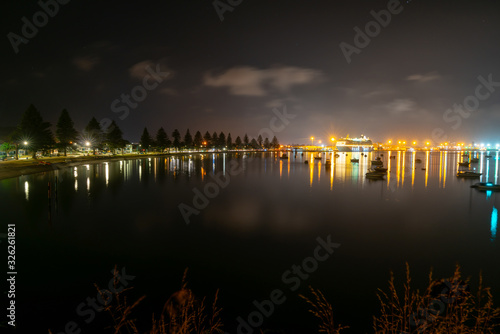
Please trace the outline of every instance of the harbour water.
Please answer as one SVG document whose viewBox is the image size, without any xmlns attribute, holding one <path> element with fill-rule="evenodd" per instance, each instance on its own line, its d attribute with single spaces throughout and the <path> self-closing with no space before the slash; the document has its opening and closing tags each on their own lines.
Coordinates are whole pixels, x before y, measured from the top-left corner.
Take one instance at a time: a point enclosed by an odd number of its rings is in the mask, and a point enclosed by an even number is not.
<svg viewBox="0 0 500 334">
<path fill-rule="evenodd" d="M 19 330 L 64 332 L 65 325 L 73 320 L 84 333 L 97 333 L 112 323 L 107 313 L 97 311 L 93 320 L 78 313 L 79 304 L 96 296 L 95 283 L 105 287 L 111 278 L 110 271 L 115 265 L 130 275 L 131 298 L 147 295 L 134 314 L 143 330 L 147 328 L 153 312 L 159 313 L 168 297 L 179 288 L 184 270 L 188 268 L 188 283 L 197 295 L 211 298 L 218 288 L 227 333 L 237 333 L 238 317 L 245 319 L 257 308 L 254 303 L 269 299 L 272 291 L 281 290 L 284 299 L 263 322 L 261 328 L 287 333 L 314 333 L 316 323 L 299 294 L 305 294 L 309 285 L 321 290 L 333 306 L 335 321 L 351 326 L 350 333 L 371 333 L 372 316 L 378 313 L 377 288 L 386 289 L 391 270 L 402 287 L 405 263 L 409 263 L 415 287 L 424 288 L 431 266 L 435 277 L 450 277 L 458 262 L 475 285 L 480 271 L 498 301 L 500 297 L 499 241 L 497 237 L 497 223 L 500 198 L 498 193 L 479 191 L 470 187 L 475 182 L 499 182 L 499 154 L 495 152 L 490 159 L 482 153 L 478 164 L 471 164 L 471 169 L 484 173 L 479 179 L 457 179 L 458 163 L 464 159 L 461 152 L 370 152 L 366 158 L 357 153 L 323 154 L 321 160 L 314 159 L 317 153 L 290 153 L 288 159 L 280 159 L 276 153 L 217 153 L 154 157 L 86 165 L 0 181 L 0 207 L 3 222 L 16 221 L 17 296 Z M 321 243 L 319 239 L 339 244 L 325 261 L 311 262 L 302 275 L 292 271 L 294 265 L 303 266 Z M 364 176 L 376 156 L 381 157 L 388 172 L 384 180 L 369 180 Z M 351 163 L 351 157 L 359 157 L 359 163 Z M 331 159 L 331 168 L 325 165 L 327 159 Z M 50 181 L 50 202 L 47 195 Z"/>
</svg>

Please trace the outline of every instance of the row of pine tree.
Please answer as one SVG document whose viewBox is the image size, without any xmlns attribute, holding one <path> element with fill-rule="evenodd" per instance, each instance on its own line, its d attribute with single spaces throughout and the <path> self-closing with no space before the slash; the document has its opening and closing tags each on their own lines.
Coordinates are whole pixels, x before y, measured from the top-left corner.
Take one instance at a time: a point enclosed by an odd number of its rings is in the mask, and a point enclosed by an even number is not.
<svg viewBox="0 0 500 334">
<path fill-rule="evenodd" d="M 27 142 L 26 148 L 35 156 L 37 151 L 49 151 L 56 147 L 67 154 L 67 149 L 77 142 L 83 146 L 87 145 L 94 150 L 99 149 L 106 149 L 115 150 L 123 148 L 131 142 L 123 139 L 123 134 L 117 124 L 113 121 L 105 128 L 93 117 L 81 133 L 75 129 L 74 124 L 67 110 L 62 110 L 56 125 L 55 137 L 51 130 L 51 123 L 44 121 L 39 111 L 31 104 L 23 114 L 19 123 L 10 136 L 8 141 L 3 143 L 0 151 L 9 151 Z M 207 131 L 203 136 L 198 130 L 193 137 L 188 129 L 183 138 L 177 128 L 171 133 L 172 140 L 161 126 L 153 139 L 145 127 L 140 140 L 140 149 L 144 151 L 162 151 L 173 148 L 177 150 L 188 149 L 260 149 L 280 148 L 278 140 L 275 135 L 271 141 L 267 138 L 263 139 L 261 135 L 251 139 L 245 134 L 242 140 L 238 135 L 234 141 L 230 133 L 226 136 L 223 132 L 211 134 Z"/>
</svg>

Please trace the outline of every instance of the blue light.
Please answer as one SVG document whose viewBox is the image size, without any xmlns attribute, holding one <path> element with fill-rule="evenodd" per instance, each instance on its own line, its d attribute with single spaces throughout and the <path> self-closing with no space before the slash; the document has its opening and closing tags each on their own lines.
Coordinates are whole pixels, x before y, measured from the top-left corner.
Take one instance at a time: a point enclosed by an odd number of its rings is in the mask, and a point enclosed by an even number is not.
<svg viewBox="0 0 500 334">
<path fill-rule="evenodd" d="M 494 241 L 496 237 L 497 229 L 498 211 L 494 206 L 493 209 L 491 219 L 491 240 Z"/>
</svg>

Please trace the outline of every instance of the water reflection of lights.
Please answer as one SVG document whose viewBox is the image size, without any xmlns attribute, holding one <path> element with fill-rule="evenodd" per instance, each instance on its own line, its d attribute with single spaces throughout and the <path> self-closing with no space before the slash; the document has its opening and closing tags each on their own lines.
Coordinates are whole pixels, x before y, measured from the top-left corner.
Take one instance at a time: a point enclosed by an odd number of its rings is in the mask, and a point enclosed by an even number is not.
<svg viewBox="0 0 500 334">
<path fill-rule="evenodd" d="M 491 217 L 491 239 L 493 242 L 496 238 L 497 230 L 498 212 L 498 211 L 494 206 L 493 209 Z"/>
<path fill-rule="evenodd" d="M 109 180 L 109 166 L 107 162 L 105 162 L 105 174 L 106 186 L 108 186 Z"/>
<path fill-rule="evenodd" d="M 28 181 L 25 181 L 24 185 L 25 195 L 26 200 L 29 200 L 29 185 Z"/>
<path fill-rule="evenodd" d="M 427 188 L 429 173 L 430 153 L 428 150 L 426 153 L 426 159 L 425 176 L 425 187 Z"/>
</svg>

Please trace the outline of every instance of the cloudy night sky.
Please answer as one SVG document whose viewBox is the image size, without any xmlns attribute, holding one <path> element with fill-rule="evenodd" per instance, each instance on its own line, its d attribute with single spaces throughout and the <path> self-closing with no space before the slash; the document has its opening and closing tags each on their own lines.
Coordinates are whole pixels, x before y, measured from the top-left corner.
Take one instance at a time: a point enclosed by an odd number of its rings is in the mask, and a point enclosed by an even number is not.
<svg viewBox="0 0 500 334">
<path fill-rule="evenodd" d="M 115 120 L 128 140 L 137 142 L 145 126 L 154 134 L 161 125 L 170 134 L 177 127 L 183 135 L 186 130 L 231 133 L 234 139 L 237 135 L 255 137 L 261 129 L 268 127 L 275 114 L 273 108 L 296 115 L 284 129 L 276 134 L 281 143 L 308 143 L 310 135 L 326 141 L 330 136 L 357 136 L 364 134 L 377 141 L 392 139 L 431 140 L 434 128 L 441 128 L 450 141 L 500 142 L 500 8 L 498 1 L 402 1 L 400 14 L 392 14 L 390 23 L 371 39 L 367 46 L 352 54 L 349 64 L 340 47 L 342 42 L 355 46 L 355 26 L 365 32 L 365 25 L 375 18 L 369 13 L 388 9 L 388 1 L 350 1 L 246 0 L 224 13 L 221 20 L 211 0 L 171 1 L 70 1 L 59 9 L 27 44 L 19 44 L 17 55 L 7 34 L 22 35 L 23 16 L 33 23 L 33 16 L 42 9 L 36 1 L 9 1 L 2 10 L 3 41 L 1 45 L 0 110 L 2 126 L 15 126 L 30 103 L 34 104 L 45 119 L 55 124 L 62 109 L 67 109 L 80 131 L 92 117 Z M 124 116 L 112 108 L 112 102 L 143 84 L 148 67 L 170 73 Z M 446 122 L 443 118 L 446 110 L 476 94 L 479 76 L 499 83 L 490 91 L 484 87 L 479 90 L 483 96 L 490 93 L 467 118 L 454 112 L 447 115 L 454 120 Z M 124 101 L 114 107 L 125 106 Z"/>
</svg>

